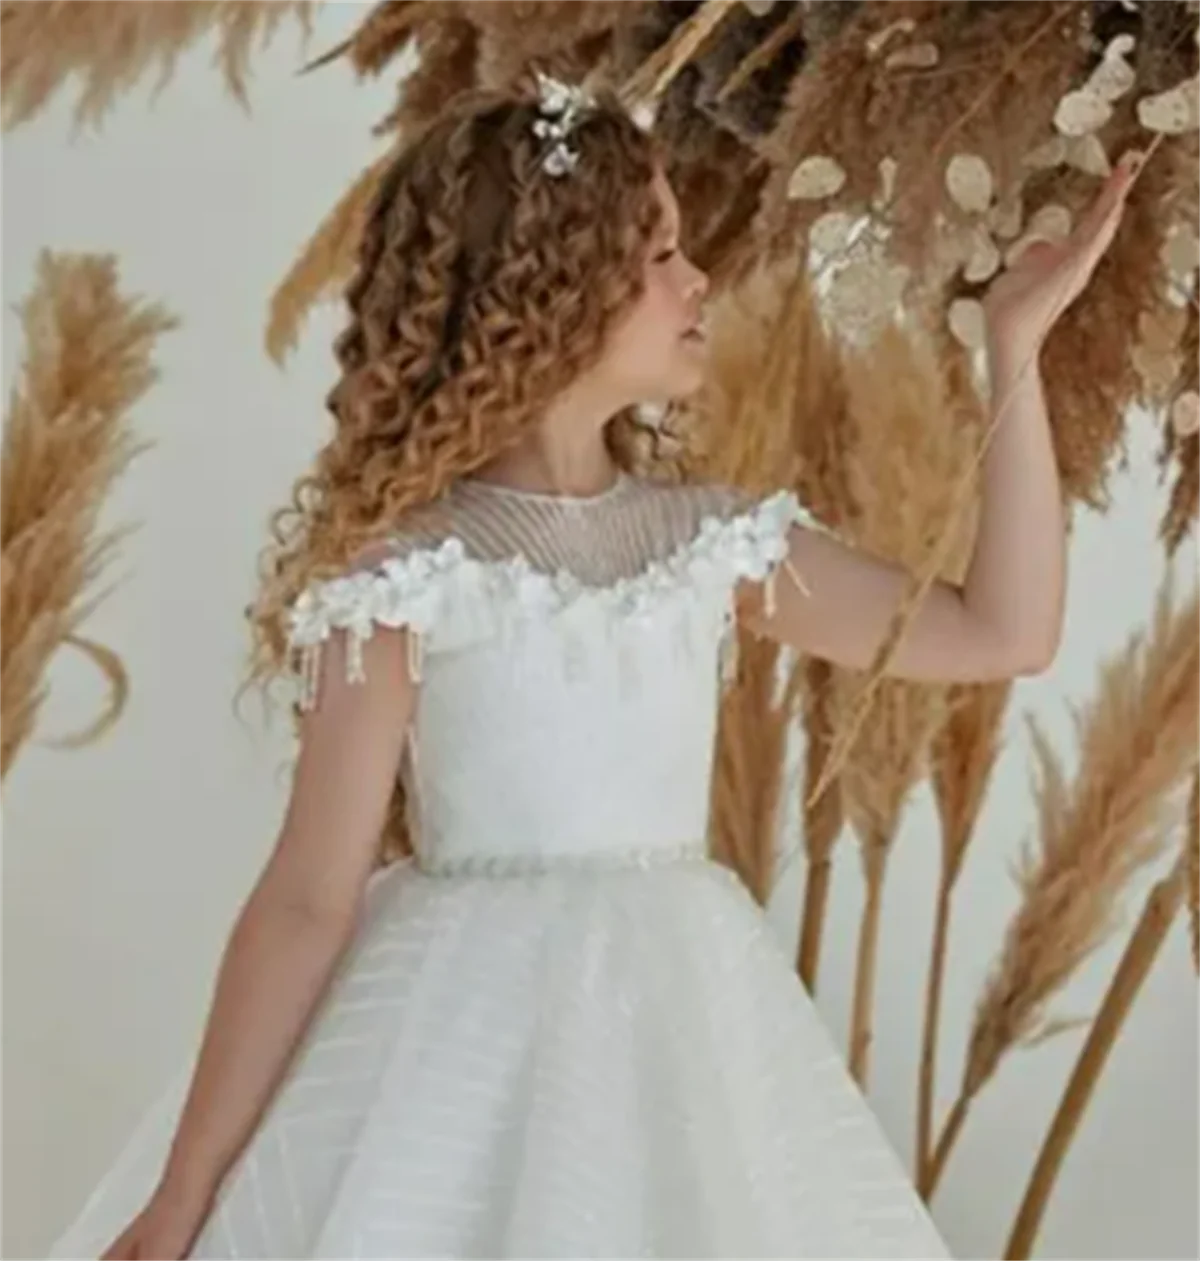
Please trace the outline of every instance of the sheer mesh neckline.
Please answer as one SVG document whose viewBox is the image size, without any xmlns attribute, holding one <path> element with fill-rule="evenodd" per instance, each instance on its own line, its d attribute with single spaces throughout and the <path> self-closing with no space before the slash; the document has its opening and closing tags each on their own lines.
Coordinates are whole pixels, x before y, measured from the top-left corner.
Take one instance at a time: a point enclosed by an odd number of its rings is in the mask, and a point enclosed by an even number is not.
<svg viewBox="0 0 1200 1261">
<path fill-rule="evenodd" d="M 639 575 L 656 562 L 662 562 L 695 537 L 705 517 L 724 518 L 743 506 L 745 497 L 724 487 L 697 485 L 666 485 L 621 470 L 615 481 L 598 495 L 573 498 L 464 478 L 452 481 L 445 496 L 409 516 L 395 540 L 396 554 L 435 550 L 455 538 L 471 559 L 508 564 L 518 560 L 545 574 L 567 573 L 589 586 L 607 586 Z"/>
<path fill-rule="evenodd" d="M 589 495 L 576 495 L 568 493 L 530 490 L 472 477 L 459 478 L 453 484 L 453 489 L 464 492 L 469 495 L 476 494 L 568 507 L 589 507 L 607 503 L 627 490 L 634 480 L 624 469 L 618 469 L 616 477 L 612 484 L 600 492 Z"/>
</svg>

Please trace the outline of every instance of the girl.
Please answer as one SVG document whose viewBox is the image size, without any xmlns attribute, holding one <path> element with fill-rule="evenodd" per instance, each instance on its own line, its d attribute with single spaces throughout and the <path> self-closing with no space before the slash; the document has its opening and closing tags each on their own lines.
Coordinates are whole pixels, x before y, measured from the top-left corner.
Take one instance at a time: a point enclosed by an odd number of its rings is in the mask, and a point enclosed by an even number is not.
<svg viewBox="0 0 1200 1261">
<path fill-rule="evenodd" d="M 789 492 L 754 501 L 725 487 L 657 484 L 634 474 L 635 406 L 691 393 L 705 372 L 704 277 L 679 250 L 680 213 L 650 139 L 615 103 L 542 79 L 536 98 L 465 98 L 411 145 L 383 181 L 365 229 L 331 408 L 336 432 L 280 519 L 255 617 L 258 676 L 298 661 L 303 682 L 301 746 L 289 805 L 275 849 L 231 934 L 195 1071 L 159 1106 L 55 1253 L 116 1258 L 424 1256 L 940 1256 L 946 1249 L 751 898 L 705 851 L 709 781 L 723 657 L 737 626 L 854 668 L 866 665 L 900 598 L 906 575 L 818 530 Z M 1135 165 L 1123 163 L 1067 243 L 1035 246 L 991 288 L 986 304 L 992 388 L 1009 410 L 988 453 L 979 537 L 965 582 L 930 592 L 895 658 L 895 672 L 923 680 L 983 679 L 1042 670 L 1054 655 L 1062 612 L 1064 522 L 1036 357 L 1054 319 L 1080 292 L 1116 230 Z M 402 860 L 372 874 L 381 837 Z"/>
</svg>

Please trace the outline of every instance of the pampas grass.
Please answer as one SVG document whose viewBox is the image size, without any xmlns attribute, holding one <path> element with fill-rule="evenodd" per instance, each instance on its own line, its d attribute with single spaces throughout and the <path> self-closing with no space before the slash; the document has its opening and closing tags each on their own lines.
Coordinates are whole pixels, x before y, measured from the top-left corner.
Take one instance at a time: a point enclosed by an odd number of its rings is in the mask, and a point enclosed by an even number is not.
<svg viewBox="0 0 1200 1261">
<path fill-rule="evenodd" d="M 1169 415 L 1164 425 L 1165 436 L 1160 464 L 1165 472 L 1173 466 L 1175 477 L 1171 489 L 1169 501 L 1159 528 L 1159 535 L 1170 558 L 1194 529 L 1200 502 L 1200 434 L 1182 435 L 1175 433 Z M 1197 391 L 1200 387 L 1200 313 L 1194 300 L 1187 307 L 1187 317 L 1180 343 L 1182 371 L 1177 382 L 1176 396 L 1188 390 Z"/>
<path fill-rule="evenodd" d="M 1022 1261 L 1029 1257 L 1047 1205 L 1070 1146 L 1125 1021 L 1183 901 L 1186 881 L 1182 855 L 1168 874 L 1153 886 L 1077 1059 L 1030 1176 L 1004 1252 L 1004 1258 Z"/>
<path fill-rule="evenodd" d="M 719 26 L 740 4 L 740 0 L 703 0 L 694 12 L 677 26 L 667 41 L 658 48 L 621 87 L 621 98 L 631 111 L 655 103 L 660 99 L 680 70 L 691 60 Z"/>
<path fill-rule="evenodd" d="M 1126 417 L 1142 389 L 1132 358 L 1131 315 L 1144 307 L 1159 285 L 1159 253 L 1166 237 L 1159 206 L 1175 185 L 1176 173 L 1167 161 L 1170 145 L 1156 146 L 1161 152 L 1147 151 L 1147 160 L 1127 198 L 1118 233 L 1088 281 L 1087 294 L 1066 310 L 1049 334 L 1042 352 L 1042 374 L 1064 499 L 1102 510 L 1108 507 L 1107 481 L 1113 464 L 1122 451 Z M 1069 204 L 1073 210 L 1095 194 L 1094 180 L 1081 178 L 1074 182 L 1074 197 L 1067 198 L 1060 184 L 1054 200 Z"/>
<path fill-rule="evenodd" d="M 363 171 L 349 190 L 330 212 L 272 296 L 265 338 L 267 353 L 280 364 L 297 343 L 303 321 L 314 305 L 341 292 L 353 271 L 362 230 L 372 201 L 384 173 L 394 158 L 390 151 Z"/>
<path fill-rule="evenodd" d="M 986 790 L 1000 750 L 999 735 L 1011 691 L 1010 680 L 980 684 L 957 684 L 947 691 L 947 718 L 934 740 L 931 752 L 933 790 L 941 827 L 941 858 L 934 928 L 926 985 L 918 1089 L 915 1169 L 923 1169 L 930 1155 L 943 982 L 947 960 L 953 894 L 983 805 Z"/>
<path fill-rule="evenodd" d="M 777 243 L 807 229 L 818 215 L 832 208 L 864 211 L 878 187 L 878 165 L 886 157 L 898 162 L 902 192 L 889 212 L 895 253 L 920 270 L 935 236 L 937 212 L 946 209 L 941 179 L 920 177 L 932 165 L 939 176 L 947 158 L 946 140 L 953 136 L 955 151 L 976 154 L 987 162 L 1001 189 L 1009 182 L 1037 134 L 1047 126 L 1083 55 L 1075 43 L 1080 7 L 1071 0 L 1014 4 L 947 3 L 943 0 L 871 0 L 854 8 L 854 16 L 812 53 L 803 74 L 794 79 L 783 114 L 763 147 L 775 170 L 764 193 L 761 229 Z M 847 173 L 844 188 L 831 200 L 804 203 L 789 199 L 787 183 L 798 160 L 818 153 L 834 158 Z M 925 73 L 888 68 L 885 56 L 906 45 L 929 42 L 939 49 L 938 67 Z M 914 33 L 885 46 L 884 53 L 872 56 L 868 41 L 904 18 L 916 23 Z M 980 109 L 979 80 L 983 80 L 987 109 Z"/>
<path fill-rule="evenodd" d="M 1007 932 L 1002 952 L 986 984 L 975 1013 L 961 1088 L 922 1180 L 923 1194 L 932 1195 L 974 1099 L 994 1075 L 1003 1058 L 1018 1044 L 1044 1036 L 1054 1028 L 1047 1019 L 1047 1005 L 1114 928 L 1121 896 L 1131 878 L 1160 854 L 1172 797 L 1191 775 L 1197 759 L 1196 697 L 1200 674 L 1200 632 L 1195 591 L 1178 607 L 1164 586 L 1148 635 L 1135 635 L 1125 650 L 1103 666 L 1095 698 L 1075 717 L 1080 743 L 1079 769 L 1072 784 L 1037 725 L 1031 727 L 1038 772 L 1039 837 L 1035 846 L 1026 846 L 1017 874 L 1022 899 Z"/>
<path fill-rule="evenodd" d="M 39 258 L 35 287 L 20 309 L 27 345 L 22 377 L 9 400 L 0 465 L 0 620 L 4 629 L 0 649 L 0 776 L 5 775 L 34 730 L 46 694 L 45 669 L 58 648 L 66 643 L 85 652 L 105 674 L 112 694 L 107 711 L 86 732 L 63 743 L 71 748 L 102 735 L 120 715 L 127 688 L 123 667 L 114 652 L 79 635 L 80 628 L 103 595 L 94 586 L 119 547 L 123 532 L 99 532 L 97 520 L 114 481 L 144 448 L 129 428 L 128 413 L 158 377 L 150 358 L 158 337 L 176 324 L 158 305 L 145 305 L 118 293 L 116 263 L 111 257 L 44 253 Z"/>
<path fill-rule="evenodd" d="M 757 494 L 782 485 L 793 485 L 819 516 L 834 525 L 849 517 L 846 482 L 838 463 L 847 395 L 839 354 L 822 325 L 803 265 L 762 266 L 727 294 L 714 306 L 709 369 L 704 389 L 682 414 L 681 427 L 687 438 L 686 474 L 689 478 L 731 483 Z M 724 700 L 719 730 L 713 796 L 718 852 L 728 858 L 764 902 L 776 873 L 773 848 L 787 738 L 802 700 L 810 732 L 810 758 L 821 746 L 812 733 L 817 679 L 826 665 L 813 661 L 792 662 L 777 697 L 778 647 L 740 633 L 739 676 Z M 840 825 L 830 819 L 828 830 L 806 826 L 805 840 L 811 862 L 808 888 L 816 890 Z M 815 958 L 824 900 L 806 919 L 810 953 Z M 824 853 L 815 848 L 828 835 Z"/>
<path fill-rule="evenodd" d="M 972 451 L 971 412 L 964 413 L 947 390 L 933 342 L 890 327 L 872 344 L 848 357 L 846 375 L 855 437 L 849 460 L 850 494 L 858 512 L 849 537 L 865 550 L 907 565 L 922 557 L 952 506 L 950 493 Z M 878 932 L 887 861 L 909 793 L 926 771 L 930 743 L 946 718 L 946 693 L 943 687 L 888 678 L 880 685 L 861 736 L 840 769 L 845 814 L 858 836 L 866 886 L 866 903 L 861 922 L 855 977 L 850 1053 L 851 1071 L 861 1085 L 868 1079 Z M 833 726 L 840 727 L 860 692 L 858 672 L 836 670 L 831 697 Z M 946 575 L 956 577 L 965 562 L 969 533 L 962 533 L 956 555 L 950 558 Z"/>
<path fill-rule="evenodd" d="M 179 55 L 213 31 L 217 39 L 216 57 L 228 92 L 244 107 L 248 107 L 247 85 L 250 59 L 256 43 L 264 46 L 283 23 L 298 18 L 306 38 L 310 30 L 311 0 L 175 0 L 90 0 L 86 2 L 30 3 L 26 0 L 9 0 L 0 6 L 0 112 L 6 129 L 35 117 L 72 76 L 80 76 L 83 84 L 74 110 L 76 126 L 99 125 L 117 98 L 158 64 L 158 92 L 171 80 Z"/>
<path fill-rule="evenodd" d="M 810 799 L 809 792 L 821 775 L 833 735 L 832 713 L 834 681 L 833 666 L 819 658 L 810 658 L 804 662 L 805 682 L 804 733 L 805 737 L 805 762 L 802 791 L 802 837 L 807 863 L 797 957 L 797 973 L 810 994 L 816 994 L 823 930 L 831 882 L 833 852 L 843 830 L 845 814 L 839 782 L 817 800 Z"/>
</svg>

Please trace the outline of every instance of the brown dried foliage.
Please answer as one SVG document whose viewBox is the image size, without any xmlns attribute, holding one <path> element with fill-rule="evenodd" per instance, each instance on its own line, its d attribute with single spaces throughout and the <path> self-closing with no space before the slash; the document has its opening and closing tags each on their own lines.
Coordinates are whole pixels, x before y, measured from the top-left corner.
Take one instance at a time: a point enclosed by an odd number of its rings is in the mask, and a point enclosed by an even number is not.
<svg viewBox="0 0 1200 1261">
<path fill-rule="evenodd" d="M 794 79 L 779 124 L 760 147 L 775 168 L 764 192 L 760 232 L 773 248 L 787 248 L 797 232 L 804 232 L 819 215 L 832 208 L 865 210 L 879 187 L 878 164 L 886 156 L 898 162 L 900 190 L 889 216 L 894 254 L 920 270 L 932 244 L 937 211 L 947 211 L 941 174 L 954 152 L 974 153 L 986 160 L 1001 191 L 1017 177 L 1022 157 L 1046 128 L 1082 57 L 1075 44 L 1080 7 L 1067 0 L 1014 4 L 993 0 L 947 3 L 942 0 L 867 0 L 824 45 L 811 51 L 803 73 Z M 867 40 L 905 17 L 917 24 L 908 42 L 933 42 L 940 51 L 939 65 L 927 71 L 886 69 L 886 56 L 900 44 L 887 44 L 881 57 L 871 58 Z M 817 153 L 833 156 L 848 174 L 844 187 L 835 197 L 819 202 L 789 201 L 786 186 L 797 161 Z"/>
<path fill-rule="evenodd" d="M 282 0 L 269 4 L 254 0 L 173 0 L 170 4 L 130 3 L 125 0 L 90 0 L 86 3 L 30 3 L 20 0 L 0 4 L 0 104 L 4 128 L 11 128 L 35 116 L 74 74 L 84 81 L 74 112 L 76 127 L 99 125 L 119 95 L 158 65 L 158 92 L 170 81 L 179 55 L 215 29 L 218 42 L 217 56 L 228 91 L 246 107 L 250 53 L 267 42 L 283 23 L 297 18 L 308 35 L 312 0 Z"/>
<path fill-rule="evenodd" d="M 106 676 L 111 696 L 106 712 L 86 732 L 61 743 L 70 747 L 98 738 L 120 715 L 128 689 L 121 661 L 110 649 L 81 637 L 78 630 L 103 596 L 95 585 L 119 547 L 124 531 L 98 531 L 99 515 L 114 482 L 143 448 L 129 426 L 127 414 L 158 377 L 150 359 L 158 337 L 176 323 L 158 305 L 145 306 L 118 293 L 115 261 L 111 257 L 46 254 L 40 256 L 34 290 L 19 308 L 27 344 L 21 380 L 13 392 L 5 422 L 0 473 L 0 693 L 2 700 L 1 776 L 35 728 L 46 690 L 44 675 L 51 657 L 65 643 L 84 651 Z"/>
<path fill-rule="evenodd" d="M 846 532 L 864 549 L 911 567 L 924 557 L 945 522 L 953 488 L 970 458 L 976 407 L 949 392 L 932 343 L 916 339 L 892 325 L 873 346 L 847 354 L 846 376 L 853 441 L 848 462 L 849 492 L 857 514 Z M 929 744 L 945 716 L 945 692 L 938 687 L 888 678 L 882 682 L 868 721 L 844 764 L 843 779 L 847 813 L 865 847 L 868 866 L 875 864 L 875 850 L 886 850 L 895 834 L 904 800 L 925 767 Z M 860 685 L 858 672 L 838 671 L 835 725 L 845 721 L 857 698 Z M 966 557 L 971 521 L 958 523 L 961 539 L 946 576 L 957 576 Z"/>
<path fill-rule="evenodd" d="M 709 373 L 703 391 L 685 411 L 680 424 L 686 441 L 685 476 L 737 485 L 756 495 L 786 484 L 795 487 L 820 516 L 835 524 L 847 514 L 844 477 L 834 484 L 832 455 L 846 405 L 838 352 L 824 331 L 804 270 L 778 265 L 758 270 L 721 298 L 714 307 Z M 807 674 L 821 662 L 795 662 L 778 697 L 769 682 L 777 677 L 778 652 L 773 646 L 742 633 L 739 645 L 739 677 L 723 701 L 713 790 L 716 851 L 732 863 L 759 897 L 769 891 L 774 865 L 773 851 L 787 732 L 796 715 Z M 824 834 L 820 826 L 806 827 L 805 837 L 816 845 Z M 819 807 L 823 819 L 831 819 L 829 801 Z M 811 704 L 805 706 L 806 721 L 815 721 Z M 812 750 L 819 748 L 819 739 L 810 736 Z"/>
<path fill-rule="evenodd" d="M 1125 421 L 1131 406 L 1142 397 L 1142 383 L 1132 361 L 1131 314 L 1147 309 L 1164 287 L 1160 255 L 1171 219 L 1162 211 L 1189 179 L 1195 180 L 1195 167 L 1186 146 L 1165 141 L 1145 166 L 1129 196 L 1117 236 L 1090 279 L 1086 294 L 1063 314 L 1048 337 L 1041 360 L 1059 470 L 1065 498 L 1099 509 L 1108 508 L 1107 479 L 1116 457 L 1122 453 Z M 1055 179 L 1051 196 L 1036 201 L 1052 200 L 1079 212 L 1095 194 L 1094 178 L 1072 173 Z M 1136 120 L 1126 120 L 1108 143 L 1115 154 L 1146 140 L 1135 132 Z"/>
</svg>

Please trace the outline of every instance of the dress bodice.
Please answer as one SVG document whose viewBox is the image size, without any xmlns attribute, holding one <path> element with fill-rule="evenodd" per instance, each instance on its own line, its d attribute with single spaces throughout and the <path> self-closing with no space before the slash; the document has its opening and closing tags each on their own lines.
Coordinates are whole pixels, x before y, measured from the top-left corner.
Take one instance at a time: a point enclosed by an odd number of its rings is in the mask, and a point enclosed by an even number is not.
<svg viewBox="0 0 1200 1261">
<path fill-rule="evenodd" d="M 405 762 L 412 829 L 420 862 L 431 870 L 543 859 L 591 861 L 632 853 L 653 856 L 703 849 L 708 831 L 709 789 L 720 692 L 734 640 L 734 597 L 739 580 L 770 580 L 786 552 L 790 526 L 811 520 L 788 491 L 756 500 L 727 487 L 665 485 L 622 475 L 608 492 L 586 499 L 534 494 L 481 482 L 458 482 L 443 499 L 417 512 L 370 566 L 310 587 L 292 609 L 291 643 L 301 654 L 312 704 L 321 642 L 338 630 L 351 635 L 350 677 L 361 678 L 361 643 L 379 626 L 406 626 L 418 651 L 410 659 L 420 684 Z"/>
</svg>

